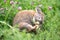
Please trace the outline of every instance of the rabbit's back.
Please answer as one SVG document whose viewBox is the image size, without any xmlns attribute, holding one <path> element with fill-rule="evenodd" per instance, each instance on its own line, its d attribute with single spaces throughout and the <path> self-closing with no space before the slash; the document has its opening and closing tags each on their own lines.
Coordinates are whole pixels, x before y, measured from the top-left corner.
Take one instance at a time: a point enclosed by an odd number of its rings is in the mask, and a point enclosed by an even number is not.
<svg viewBox="0 0 60 40">
<path fill-rule="evenodd" d="M 33 10 L 22 10 L 24 11 L 20 11 L 19 14 L 18 12 L 14 18 L 13 23 L 13 25 L 18 24 L 21 22 L 25 22 L 31 24 L 32 24 L 31 21 L 32 20 L 35 13 L 35 11 Z"/>
</svg>

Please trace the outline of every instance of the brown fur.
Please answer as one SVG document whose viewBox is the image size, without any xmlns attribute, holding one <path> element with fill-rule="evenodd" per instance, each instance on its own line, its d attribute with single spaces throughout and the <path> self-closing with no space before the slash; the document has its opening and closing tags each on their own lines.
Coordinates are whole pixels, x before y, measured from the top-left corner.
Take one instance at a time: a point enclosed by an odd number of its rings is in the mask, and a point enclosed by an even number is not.
<svg viewBox="0 0 60 40">
<path fill-rule="evenodd" d="M 16 15 L 13 22 L 13 25 L 18 24 L 21 22 L 25 22 L 31 24 L 31 18 L 32 20 L 35 13 L 35 11 L 31 10 L 23 10 L 25 11 L 21 11 L 18 13 Z"/>
<path fill-rule="evenodd" d="M 35 32 L 37 27 L 36 24 L 34 26 L 32 22 L 33 17 L 35 17 L 35 15 L 38 19 L 39 16 L 36 16 L 40 14 L 39 13 L 36 14 L 36 11 L 32 10 L 24 10 L 19 12 L 18 12 L 14 18 L 13 22 L 13 26 L 16 26 L 14 25 L 18 24 L 19 29 L 23 29 L 26 28 L 28 32 L 33 31 Z M 41 21 L 45 20 L 44 19 L 44 18 L 41 11 L 40 10 L 41 14 L 40 12 L 41 15 L 40 15 L 41 19 L 43 19 Z M 37 21 L 40 22 L 40 20 Z"/>
</svg>

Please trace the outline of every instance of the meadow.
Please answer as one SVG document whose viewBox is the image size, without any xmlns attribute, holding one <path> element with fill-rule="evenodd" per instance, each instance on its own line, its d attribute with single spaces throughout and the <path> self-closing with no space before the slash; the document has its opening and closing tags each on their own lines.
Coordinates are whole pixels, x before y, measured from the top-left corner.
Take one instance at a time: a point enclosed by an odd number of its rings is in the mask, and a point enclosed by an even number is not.
<svg viewBox="0 0 60 40">
<path fill-rule="evenodd" d="M 60 40 L 60 0 L 0 0 L 0 40 Z M 13 24 L 13 19 L 17 12 L 21 10 L 35 10 L 35 8 L 38 4 L 45 15 L 45 19 L 43 24 L 43 28 L 41 30 L 37 30 L 37 34 L 36 35 L 32 33 L 27 33 L 26 35 L 25 31 L 21 32 L 18 32 L 20 31 L 16 28 L 14 27 L 13 29 L 12 22 Z"/>
</svg>

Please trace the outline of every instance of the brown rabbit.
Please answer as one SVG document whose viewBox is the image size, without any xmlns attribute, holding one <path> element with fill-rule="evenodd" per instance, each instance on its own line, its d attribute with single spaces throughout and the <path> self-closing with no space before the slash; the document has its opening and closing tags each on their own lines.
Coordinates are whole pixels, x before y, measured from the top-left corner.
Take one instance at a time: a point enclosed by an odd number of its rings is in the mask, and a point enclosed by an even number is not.
<svg viewBox="0 0 60 40">
<path fill-rule="evenodd" d="M 44 15 L 43 12 L 39 9 L 39 7 L 36 7 L 36 10 L 35 11 L 34 10 L 23 10 L 17 13 L 16 16 L 14 17 L 14 20 L 13 20 L 13 26 L 15 26 L 17 24 L 20 30 L 24 29 L 25 28 L 27 29 L 28 32 L 33 31 L 36 32 L 36 28 L 39 27 L 37 25 L 42 24 L 44 20 Z M 38 23 L 36 23 L 37 21 Z M 36 24 L 35 24 L 36 23 Z"/>
</svg>

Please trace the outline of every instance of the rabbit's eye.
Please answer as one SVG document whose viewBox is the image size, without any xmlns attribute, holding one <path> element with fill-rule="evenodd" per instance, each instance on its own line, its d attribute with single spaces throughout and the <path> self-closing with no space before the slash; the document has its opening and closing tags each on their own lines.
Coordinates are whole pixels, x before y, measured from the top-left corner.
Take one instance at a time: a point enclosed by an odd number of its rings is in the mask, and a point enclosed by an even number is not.
<svg viewBox="0 0 60 40">
<path fill-rule="evenodd" d="M 41 17 L 39 17 L 39 20 L 41 20 Z"/>
<path fill-rule="evenodd" d="M 40 17 L 39 18 L 40 20 Z"/>
</svg>

